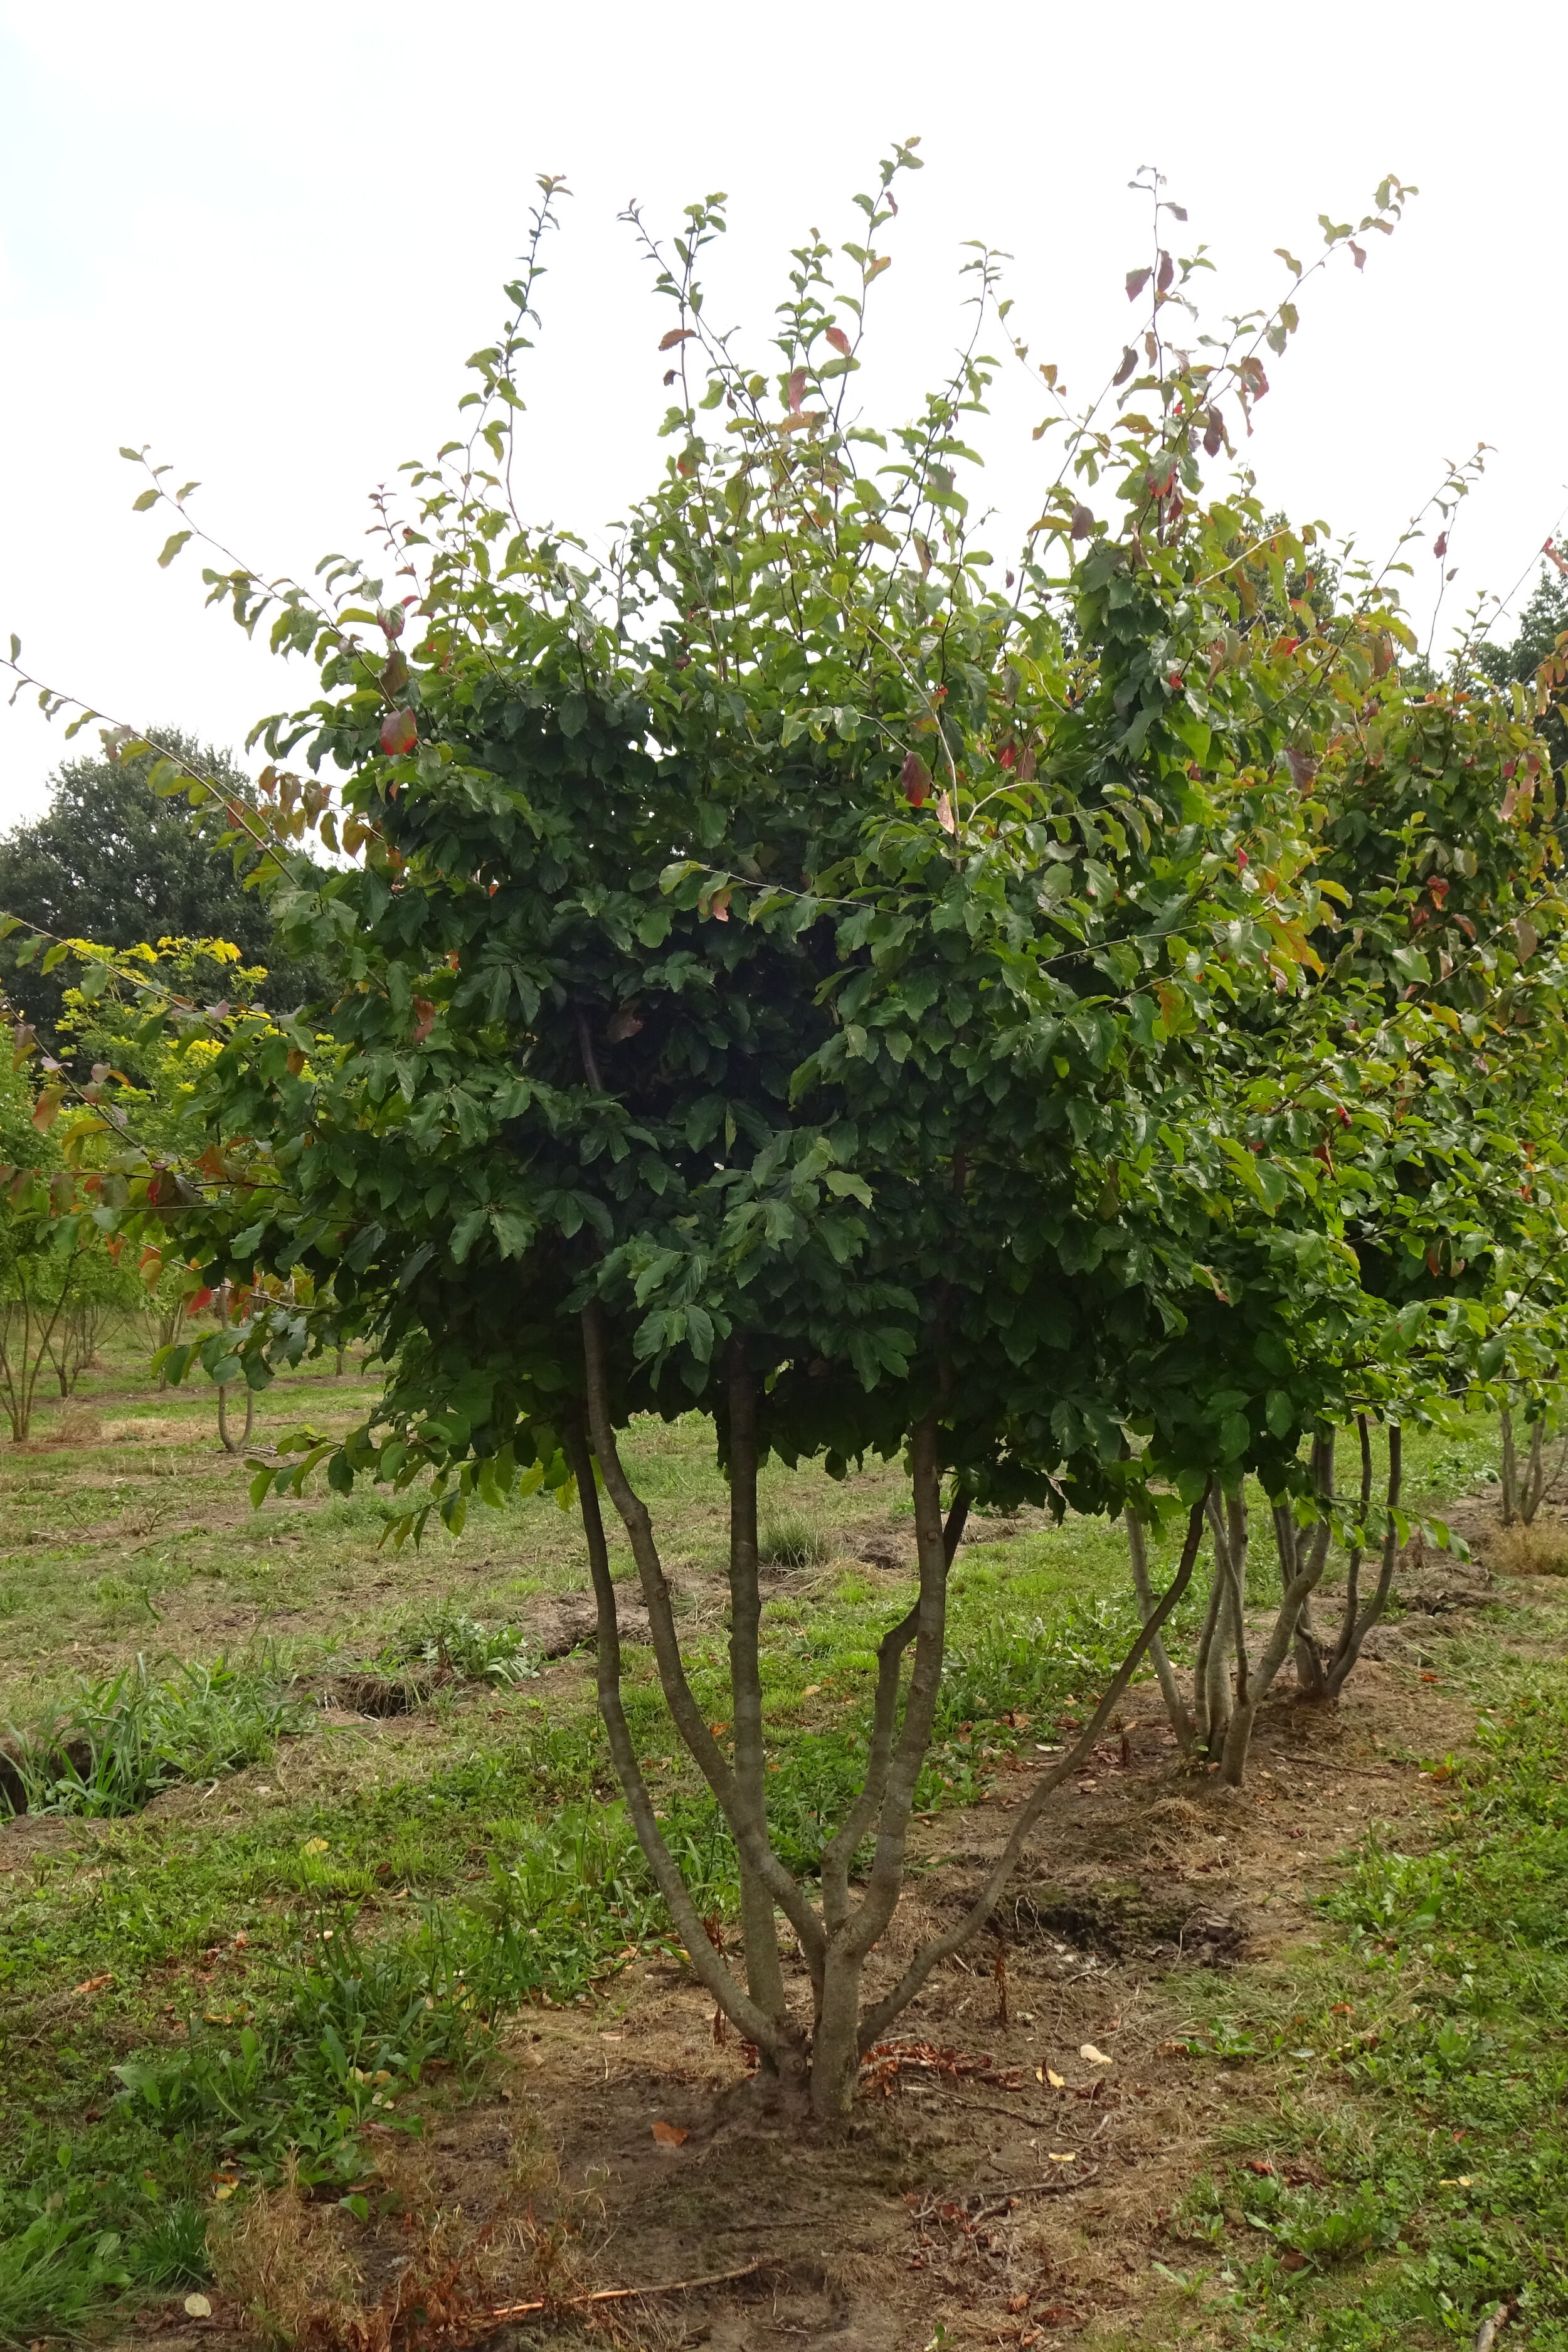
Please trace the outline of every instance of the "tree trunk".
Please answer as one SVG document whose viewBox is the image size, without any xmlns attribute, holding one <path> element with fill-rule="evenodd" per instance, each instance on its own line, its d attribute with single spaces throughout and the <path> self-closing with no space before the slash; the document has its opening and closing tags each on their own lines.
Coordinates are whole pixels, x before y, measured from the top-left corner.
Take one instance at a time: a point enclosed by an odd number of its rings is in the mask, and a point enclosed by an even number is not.
<svg viewBox="0 0 1568 2352">
<path fill-rule="evenodd" d="M 1226 1590 L 1226 1610 L 1236 1662 L 1235 1700 L 1219 1749 L 1220 1778 L 1227 1785 L 1240 1785 L 1256 1712 L 1247 1644 L 1244 1610 L 1249 1532 L 1244 1493 L 1223 1500 L 1211 1493 L 1208 1508 L 1216 1559 Z"/>
<path fill-rule="evenodd" d="M 795 1930 L 815 1982 L 819 1982 L 826 1944 L 821 1923 L 804 1890 L 773 1853 L 751 1801 L 742 1792 L 690 1688 L 681 1654 L 667 1584 L 647 1507 L 632 1488 L 620 1458 L 611 1415 L 601 1309 L 593 1302 L 583 1313 L 588 1416 L 595 1458 L 629 1538 L 647 1612 L 661 1689 L 680 1738 L 712 1791 L 743 1859 L 753 1867 Z M 716 1990 L 704 1952 L 689 1954 L 733 2021 L 761 2048 L 779 2048 L 780 2033 L 719 1964 L 730 1997 Z M 681 1885 L 686 1914 L 696 1916 Z M 679 1874 L 665 1851 L 665 1861 L 679 1881 Z M 711 1952 L 704 1931 L 700 1942 Z"/>
<path fill-rule="evenodd" d="M 1287 1502 L 1274 1506 L 1274 1520 L 1283 1571 L 1288 1561 L 1291 1567 L 1275 1623 L 1255 1669 L 1243 1671 L 1247 1702 L 1238 1705 L 1221 1755 L 1222 1775 L 1228 1785 L 1241 1785 L 1256 1717 L 1296 1638 L 1301 1609 L 1320 1581 L 1326 1563 L 1331 1527 L 1325 1507 L 1303 1559 L 1295 1520 Z M 1324 1430 L 1315 1438 L 1311 1455 L 1315 1486 L 1322 1507 L 1331 1501 L 1334 1455 L 1333 1432 Z"/>
<path fill-rule="evenodd" d="M 910 1456 L 920 1584 L 915 1611 L 915 1653 L 900 1736 L 889 1742 L 871 1867 L 860 1903 L 827 1936 L 812 2063 L 812 2107 L 822 2121 L 841 2116 L 851 2100 L 865 2042 L 860 2031 L 859 1989 L 866 1956 L 887 1928 L 901 1894 L 908 1832 L 919 1776 L 930 1743 L 944 1656 L 948 1550 L 942 1511 L 937 1421 L 934 1413 L 922 1416 L 910 1432 Z M 853 1851 L 835 1856 L 846 1871 Z"/>
<path fill-rule="evenodd" d="M 1189 1751 L 1194 1742 L 1194 1722 L 1183 1700 L 1177 1680 L 1163 1639 L 1157 1633 L 1151 1642 L 1149 1654 L 1160 1686 L 1167 1716 L 1182 1753 Z M 1137 1513 L 1131 1508 L 1124 1514 L 1132 1580 L 1142 1622 L 1147 1624 L 1154 1607 L 1149 1568 L 1145 1527 Z"/>
<path fill-rule="evenodd" d="M 1544 1445 L 1546 1430 L 1544 1415 L 1540 1415 L 1531 1424 L 1531 1435 L 1524 1476 L 1520 1486 L 1519 1510 L 1521 1520 L 1527 1526 L 1531 1525 L 1540 1507 L 1545 1486 Z"/>
<path fill-rule="evenodd" d="M 1212 1759 L 1217 1754 L 1228 1717 L 1228 1634 L 1226 1607 L 1226 1587 L 1222 1564 L 1215 1554 L 1207 1604 L 1194 1664 L 1194 1737 L 1195 1748 Z"/>
<path fill-rule="evenodd" d="M 767 2017 L 739 1987 L 711 1942 L 657 1822 L 623 1706 L 617 1607 L 597 1492 L 595 1454 L 580 1418 L 569 1418 L 564 1433 L 565 1449 L 575 1475 L 597 1612 L 596 1675 L 599 1709 L 633 1828 L 696 1972 L 726 2015 L 762 2050 L 767 2049 L 782 2076 L 791 2071 L 804 2084 L 805 2056 L 803 2038 L 789 2020 Z"/>
<path fill-rule="evenodd" d="M 1506 1405 L 1500 1412 L 1500 1496 L 1502 1523 L 1506 1527 L 1513 1525 L 1517 1517 L 1518 1496 L 1517 1465 L 1511 1411 Z"/>
<path fill-rule="evenodd" d="M 730 1652 L 735 1777 L 743 1799 L 766 1833 L 766 1764 L 759 1655 L 761 1605 L 758 1569 L 756 1389 L 741 1337 L 729 1342 L 727 1371 L 731 1508 L 730 1594 L 731 1607 Z M 777 2020 L 785 2015 L 786 2000 L 772 1894 L 742 1856 L 740 1866 L 742 1923 L 749 1992 L 761 2010 Z"/>
<path fill-rule="evenodd" d="M 1387 1429 L 1388 1471 L 1385 1508 L 1386 1514 L 1378 1582 L 1369 1601 L 1358 1608 L 1358 1571 L 1361 1556 L 1360 1546 L 1353 1551 L 1340 1637 L 1328 1670 L 1328 1696 L 1335 1699 L 1359 1660 L 1366 1637 L 1384 1612 L 1392 1586 L 1398 1553 L 1398 1534 L 1395 1516 L 1402 1490 L 1402 1430 L 1393 1423 Z M 1363 1452 L 1362 1520 L 1363 1528 L 1370 1507 L 1372 1464 L 1370 1434 L 1364 1415 L 1361 1419 Z"/>
<path fill-rule="evenodd" d="M 241 1454 L 251 1440 L 255 1405 L 255 1393 L 247 1382 L 245 1396 L 245 1419 L 243 1431 L 237 1441 L 231 1436 L 227 1415 L 227 1402 L 231 1384 L 219 1384 L 217 1398 L 218 1429 L 221 1442 L 226 1453 L 235 1455 Z"/>
</svg>

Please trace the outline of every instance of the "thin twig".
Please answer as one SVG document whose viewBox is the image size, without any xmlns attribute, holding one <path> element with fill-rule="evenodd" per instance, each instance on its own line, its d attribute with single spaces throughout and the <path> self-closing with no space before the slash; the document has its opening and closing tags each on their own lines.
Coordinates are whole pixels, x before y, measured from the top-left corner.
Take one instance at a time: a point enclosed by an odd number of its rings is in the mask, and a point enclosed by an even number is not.
<svg viewBox="0 0 1568 2352">
<path fill-rule="evenodd" d="M 487 2315 L 488 2322 L 495 2326 L 549 2308 L 553 2300 L 563 2308 L 691 2291 L 714 2284 L 732 2283 L 777 2266 L 771 2259 L 762 2258 L 732 2270 L 665 2284 L 600 2290 L 560 2299 L 542 2298 L 493 2308 Z"/>
</svg>

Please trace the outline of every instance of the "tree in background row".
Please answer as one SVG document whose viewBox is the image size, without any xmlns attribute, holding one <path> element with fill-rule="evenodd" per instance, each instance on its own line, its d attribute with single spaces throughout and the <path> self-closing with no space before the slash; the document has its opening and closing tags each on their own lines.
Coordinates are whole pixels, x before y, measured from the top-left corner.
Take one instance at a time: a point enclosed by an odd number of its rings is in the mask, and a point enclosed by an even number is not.
<svg viewBox="0 0 1568 2352">
<path fill-rule="evenodd" d="M 54 939 L 87 939 L 124 950 L 167 937 L 222 939 L 236 943 L 247 963 L 267 962 L 273 950 L 273 924 L 263 898 L 244 885 L 255 855 L 238 862 L 220 844 L 227 829 L 221 802 L 192 812 L 170 806 L 147 790 L 148 773 L 158 758 L 170 755 L 201 771 L 225 797 L 245 803 L 255 790 L 231 757 L 172 729 L 154 729 L 149 740 L 159 748 L 120 759 L 101 753 L 68 759 L 51 780 L 51 803 L 45 814 L 0 838 L 0 906 Z M 65 982 L 36 965 L 14 969 L 5 989 L 25 1017 L 48 1035 L 60 1016 Z M 278 961 L 271 971 L 266 1001 L 290 1006 L 317 984 L 312 976 Z"/>
</svg>

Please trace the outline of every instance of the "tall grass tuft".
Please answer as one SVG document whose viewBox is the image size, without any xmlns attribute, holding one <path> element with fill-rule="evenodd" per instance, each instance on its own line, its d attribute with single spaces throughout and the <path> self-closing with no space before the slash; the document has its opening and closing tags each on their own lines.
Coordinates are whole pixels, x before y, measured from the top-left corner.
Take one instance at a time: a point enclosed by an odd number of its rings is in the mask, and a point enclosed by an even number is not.
<svg viewBox="0 0 1568 2352">
<path fill-rule="evenodd" d="M 790 1513 L 766 1522 L 760 1536 L 759 1557 L 763 1565 L 794 1569 L 824 1564 L 832 1554 L 827 1536 L 803 1517 Z"/>
</svg>

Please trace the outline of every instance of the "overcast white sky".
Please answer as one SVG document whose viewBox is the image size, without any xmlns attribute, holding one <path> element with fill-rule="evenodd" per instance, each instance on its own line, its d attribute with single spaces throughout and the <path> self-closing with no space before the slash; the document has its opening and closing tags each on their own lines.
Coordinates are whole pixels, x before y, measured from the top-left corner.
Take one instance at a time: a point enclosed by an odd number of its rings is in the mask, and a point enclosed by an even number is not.
<svg viewBox="0 0 1568 2352">
<path fill-rule="evenodd" d="M 733 221 L 711 304 L 763 340 L 789 248 L 809 225 L 853 235 L 849 201 L 892 138 L 920 132 L 928 166 L 906 197 L 867 397 L 897 407 L 941 367 L 957 331 L 961 241 L 978 236 L 1009 251 L 1017 323 L 1076 392 L 1101 380 L 1128 325 L 1121 277 L 1146 251 L 1146 211 L 1125 185 L 1141 163 L 1157 163 L 1219 265 L 1215 312 L 1277 297 L 1285 273 L 1271 248 L 1319 249 L 1318 213 L 1358 218 L 1385 171 L 1420 184 L 1399 235 L 1316 290 L 1249 447 L 1267 495 L 1299 517 L 1321 514 L 1381 552 L 1453 459 L 1485 439 L 1497 450 L 1454 535 L 1452 602 L 1513 583 L 1568 502 L 1568 310 L 1562 295 L 1568 15 L 1555 0 L 1473 9 L 1434 0 L 1259 9 L 903 0 L 537 7 L 531 1 L 275 1 L 264 10 L 171 0 L 0 0 L 0 634 L 15 628 L 36 672 L 132 723 L 174 722 L 227 744 L 305 686 L 204 606 L 195 551 L 159 573 L 163 527 L 128 511 L 135 486 L 117 447 L 144 442 L 202 483 L 202 517 L 259 569 L 306 571 L 325 550 L 362 545 L 369 488 L 447 436 L 468 352 L 492 334 L 540 170 L 564 172 L 574 194 L 543 291 L 545 337 L 525 379 L 524 499 L 536 513 L 595 531 L 650 478 L 664 400 L 656 341 L 668 319 L 616 215 L 635 195 L 661 227 L 693 194 L 727 189 Z M 33 710 L 0 709 L 0 827 L 37 812 L 63 744 Z M 1027 500 L 1033 410 L 1018 386 L 998 404 L 993 474 L 1004 505 Z"/>
</svg>

